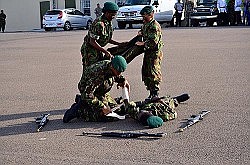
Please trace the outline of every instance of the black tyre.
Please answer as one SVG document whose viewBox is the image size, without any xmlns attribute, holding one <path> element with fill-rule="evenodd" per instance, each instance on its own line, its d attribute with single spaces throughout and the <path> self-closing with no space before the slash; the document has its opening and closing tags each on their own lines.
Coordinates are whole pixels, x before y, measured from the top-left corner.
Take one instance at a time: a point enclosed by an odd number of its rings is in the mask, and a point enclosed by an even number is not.
<svg viewBox="0 0 250 165">
<path fill-rule="evenodd" d="M 70 22 L 65 22 L 64 29 L 66 31 L 67 31 L 71 30 L 71 26 Z"/>
<path fill-rule="evenodd" d="M 126 25 L 126 23 L 120 22 L 118 22 L 118 27 L 121 29 L 125 29 Z"/>
<path fill-rule="evenodd" d="M 174 16 L 170 22 L 170 26 L 173 27 L 174 27 Z"/>
<path fill-rule="evenodd" d="M 51 28 L 45 28 L 47 27 L 43 28 L 46 30 L 44 31 L 51 31 L 53 29 Z"/>
<path fill-rule="evenodd" d="M 214 21 L 207 21 L 208 26 L 212 27 L 214 23 Z"/>
<path fill-rule="evenodd" d="M 193 27 L 197 27 L 199 25 L 199 21 L 195 20 L 191 20 L 191 24 Z"/>
</svg>

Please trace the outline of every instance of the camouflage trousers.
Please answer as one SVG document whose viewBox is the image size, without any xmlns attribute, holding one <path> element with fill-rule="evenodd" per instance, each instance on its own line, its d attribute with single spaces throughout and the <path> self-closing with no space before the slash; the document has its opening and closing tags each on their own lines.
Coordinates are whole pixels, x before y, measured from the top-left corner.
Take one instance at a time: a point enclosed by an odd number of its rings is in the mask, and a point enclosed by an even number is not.
<svg viewBox="0 0 250 165">
<path fill-rule="evenodd" d="M 144 53 L 143 63 L 142 70 L 142 80 L 146 86 L 147 90 L 154 91 L 158 91 L 159 89 L 159 85 L 162 80 L 161 66 L 161 62 L 163 57 L 163 52 L 160 50 L 155 51 L 149 50 L 145 51 L 144 47 L 135 45 L 135 42 L 137 42 L 139 38 L 139 36 L 137 36 L 128 42 L 129 43 L 124 44 L 114 47 L 108 49 L 109 52 L 113 55 L 120 55 L 124 57 L 126 59 L 127 63 L 129 63 L 135 58 L 143 53 Z"/>
<path fill-rule="evenodd" d="M 109 80 L 105 80 L 95 91 L 94 94 L 91 98 L 87 97 L 84 97 L 86 93 L 80 89 L 82 89 L 81 85 L 85 83 L 83 83 L 80 81 L 78 85 L 79 90 L 81 94 L 82 105 L 81 106 L 78 112 L 79 112 L 80 115 L 78 116 L 81 118 L 85 121 L 105 121 L 110 119 L 103 115 L 102 110 L 104 106 L 104 105 L 111 108 L 116 107 L 117 105 L 116 101 L 112 98 L 109 91 L 110 91 L 113 85 L 111 79 L 107 79 Z"/>
<path fill-rule="evenodd" d="M 131 118 L 138 120 L 139 114 L 144 111 L 150 112 L 152 115 L 161 117 L 164 121 L 172 120 L 176 118 L 177 118 L 177 113 L 175 109 L 178 105 L 177 101 L 175 99 L 171 98 L 169 96 L 156 102 L 145 104 L 141 106 L 136 106 L 136 102 L 130 102 L 128 106 L 121 106 L 121 108 L 117 109 L 115 112 L 119 114 L 124 115 L 124 113 L 128 114 Z M 93 121 L 91 122 L 100 121 L 116 121 L 119 119 L 111 117 L 108 117 L 102 114 L 101 107 L 101 106 L 97 104 L 93 104 L 93 102 L 89 103 L 88 104 L 88 100 L 84 100 L 82 105 L 78 112 L 80 113 L 79 117 L 85 121 Z M 111 97 L 109 93 L 103 99 L 104 103 L 112 108 L 118 106 L 118 105 L 115 100 Z"/>
<path fill-rule="evenodd" d="M 138 119 L 140 112 L 145 111 L 150 112 L 152 115 L 157 116 L 163 119 L 163 121 L 166 121 L 171 120 L 177 118 L 177 113 L 175 110 L 175 109 L 178 105 L 177 101 L 169 96 L 156 102 L 146 104 L 139 107 L 132 106 L 132 103 L 128 108 L 128 113 L 130 116 L 131 117 L 137 120 L 139 120 Z"/>
<path fill-rule="evenodd" d="M 98 96 L 93 99 L 86 99 L 82 100 L 82 104 L 79 110 L 78 109 L 79 117 L 84 121 L 89 121 L 93 122 L 100 121 L 114 121 L 118 119 L 114 118 L 105 116 L 102 112 L 103 104 L 106 106 L 109 106 L 111 109 L 119 105 L 115 101 L 111 96 L 109 92 L 102 96 Z"/>
</svg>

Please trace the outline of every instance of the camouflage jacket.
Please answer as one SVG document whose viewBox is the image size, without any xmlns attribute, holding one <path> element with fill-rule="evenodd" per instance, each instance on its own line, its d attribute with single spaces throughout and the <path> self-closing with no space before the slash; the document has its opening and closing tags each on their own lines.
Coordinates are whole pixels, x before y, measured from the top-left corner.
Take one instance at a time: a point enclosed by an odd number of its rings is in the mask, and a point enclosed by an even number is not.
<svg viewBox="0 0 250 165">
<path fill-rule="evenodd" d="M 172 120 L 173 119 L 177 118 L 177 113 L 175 110 L 175 109 L 178 105 L 177 101 L 174 99 L 168 96 L 164 98 L 166 99 L 161 99 L 160 101 L 149 103 L 147 103 L 137 107 L 133 106 L 133 102 L 132 104 L 131 102 L 128 108 L 128 112 L 131 117 L 135 119 L 138 119 L 139 113 L 142 111 L 147 111 L 151 113 L 152 115 L 161 117 L 163 120 L 164 121 Z"/>
<path fill-rule="evenodd" d="M 90 38 L 92 38 L 96 40 L 99 45 L 103 47 L 107 45 L 111 39 L 113 34 L 112 23 L 112 22 L 107 20 L 104 15 L 100 17 L 99 17 L 93 22 L 91 27 L 84 39 L 84 42 L 88 45 Z"/>
<path fill-rule="evenodd" d="M 117 82 L 124 77 L 120 76 L 114 77 L 111 70 L 110 69 L 111 65 L 111 61 L 109 60 L 103 60 L 91 65 L 92 66 L 86 67 L 86 68 L 83 72 L 82 77 L 78 85 L 78 87 L 80 91 L 82 99 L 90 105 L 92 106 L 92 105 L 98 108 L 100 108 L 104 106 L 102 100 L 111 89 L 115 81 L 116 82 Z"/>
<path fill-rule="evenodd" d="M 96 49 L 91 45 L 90 44 L 90 38 L 91 38 L 95 39 L 98 44 L 102 47 L 106 46 L 110 41 L 113 35 L 112 22 L 107 20 L 104 16 L 99 17 L 93 22 L 91 27 L 89 30 L 87 35 L 85 36 L 84 41 L 81 47 L 82 60 L 83 64 L 83 69 L 85 69 L 85 67 L 89 66 L 97 62 L 105 59 L 103 53 L 100 51 Z"/>
<path fill-rule="evenodd" d="M 140 31 L 142 32 L 143 38 L 144 43 L 145 41 L 145 46 L 146 50 L 151 50 L 155 51 L 160 50 L 163 46 L 164 45 L 162 39 L 162 33 L 160 24 L 155 20 L 153 18 L 151 21 L 143 25 Z"/>
</svg>

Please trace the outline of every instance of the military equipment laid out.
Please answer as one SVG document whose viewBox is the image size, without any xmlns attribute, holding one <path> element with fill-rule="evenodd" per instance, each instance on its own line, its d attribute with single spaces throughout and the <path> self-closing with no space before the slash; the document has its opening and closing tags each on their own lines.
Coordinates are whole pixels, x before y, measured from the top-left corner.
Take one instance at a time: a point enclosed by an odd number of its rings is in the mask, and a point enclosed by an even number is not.
<svg viewBox="0 0 250 165">
<path fill-rule="evenodd" d="M 40 132 L 42 128 L 46 125 L 49 120 L 48 117 L 50 114 L 42 114 L 42 115 L 38 117 L 35 119 L 37 124 L 38 124 L 38 127 L 37 132 Z"/>
<path fill-rule="evenodd" d="M 163 137 L 167 134 L 165 133 L 158 133 L 152 134 L 144 132 L 110 132 L 94 133 L 84 132 L 83 131 L 82 136 L 93 135 L 109 137 L 113 137 L 126 138 L 130 138 L 147 137 L 153 137 L 158 138 Z"/>
<path fill-rule="evenodd" d="M 182 132 L 187 128 L 202 120 L 203 119 L 203 115 L 204 116 L 210 112 L 211 111 L 204 110 L 197 115 L 192 115 L 191 118 L 188 119 L 184 126 L 183 126 L 178 130 L 181 132 Z"/>
</svg>

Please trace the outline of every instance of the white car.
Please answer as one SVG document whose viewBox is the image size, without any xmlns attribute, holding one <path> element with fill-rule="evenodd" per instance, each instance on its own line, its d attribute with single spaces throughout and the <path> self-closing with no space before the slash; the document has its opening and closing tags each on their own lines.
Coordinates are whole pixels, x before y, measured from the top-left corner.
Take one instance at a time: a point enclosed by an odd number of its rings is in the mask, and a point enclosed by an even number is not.
<svg viewBox="0 0 250 165">
<path fill-rule="evenodd" d="M 56 28 L 62 28 L 66 31 L 68 31 L 74 28 L 84 28 L 89 29 L 93 21 L 91 17 L 83 14 L 83 13 L 78 10 L 74 9 L 55 9 L 47 11 L 43 17 L 43 29 L 44 27 L 45 31 L 49 31 Z"/>
</svg>

